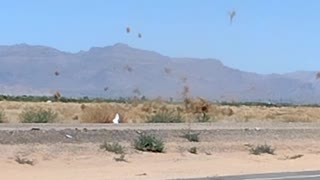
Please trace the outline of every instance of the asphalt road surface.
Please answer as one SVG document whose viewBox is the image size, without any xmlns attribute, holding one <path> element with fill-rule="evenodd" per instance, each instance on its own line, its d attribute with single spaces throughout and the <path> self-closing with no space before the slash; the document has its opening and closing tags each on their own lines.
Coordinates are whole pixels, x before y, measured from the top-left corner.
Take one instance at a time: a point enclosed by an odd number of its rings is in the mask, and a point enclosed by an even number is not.
<svg viewBox="0 0 320 180">
<path fill-rule="evenodd" d="M 52 129 L 59 130 L 81 128 L 91 129 L 98 130 L 104 129 L 105 130 L 132 130 L 136 129 L 147 130 L 173 130 L 188 129 L 190 128 L 196 130 L 237 130 L 241 129 L 245 130 L 254 129 L 258 130 L 263 129 L 278 130 L 276 129 L 288 130 L 288 129 L 292 130 L 296 129 L 301 130 L 320 129 L 320 122 L 304 123 L 298 122 L 294 123 L 262 121 L 251 121 L 249 122 L 225 122 L 203 123 L 134 123 L 112 124 L 107 124 L 89 123 L 65 124 L 61 123 L 57 124 L 54 123 L 40 124 L 25 123 L 9 124 L 6 123 L 0 124 L 0 130 L 30 130 L 30 128 L 38 127 L 44 130 L 48 130 Z"/>
<path fill-rule="evenodd" d="M 235 176 L 215 177 L 195 178 L 189 179 L 182 179 L 185 180 L 320 180 L 320 171 L 305 171 L 303 172 L 293 172 L 275 173 L 263 174 L 245 175 Z"/>
<path fill-rule="evenodd" d="M 106 141 L 115 142 L 123 141 L 132 142 L 140 132 L 153 134 L 161 138 L 166 142 L 183 142 L 182 134 L 190 130 L 200 133 L 201 142 L 230 142 L 247 143 L 264 142 L 268 139 L 268 142 L 277 141 L 289 141 L 293 139 L 296 141 L 312 140 L 313 142 L 320 141 L 320 123 L 289 123 L 269 122 L 257 121 L 259 122 L 239 123 L 191 123 L 167 124 L 163 123 L 153 124 L 70 124 L 0 124 L 0 144 L 42 143 L 100 143 Z"/>
</svg>

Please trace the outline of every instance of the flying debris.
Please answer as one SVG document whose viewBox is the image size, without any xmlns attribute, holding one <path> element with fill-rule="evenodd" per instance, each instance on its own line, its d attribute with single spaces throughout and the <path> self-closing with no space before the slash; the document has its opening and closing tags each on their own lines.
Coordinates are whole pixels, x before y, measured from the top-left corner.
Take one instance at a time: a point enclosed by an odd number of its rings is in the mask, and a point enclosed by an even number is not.
<svg viewBox="0 0 320 180">
<path fill-rule="evenodd" d="M 55 74 L 57 76 L 61 75 L 60 74 L 59 71 L 55 71 L 54 75 Z"/>
<path fill-rule="evenodd" d="M 124 68 L 126 71 L 131 72 L 133 71 L 132 67 L 131 67 L 128 65 L 127 64 Z"/>
<path fill-rule="evenodd" d="M 172 70 L 169 68 L 165 67 L 164 70 L 166 74 L 171 74 Z"/>
<path fill-rule="evenodd" d="M 236 14 L 236 12 L 237 11 L 233 10 L 229 12 L 230 24 L 234 23 L 233 22 L 233 20 Z"/>
<path fill-rule="evenodd" d="M 316 79 L 320 79 L 320 73 L 319 71 L 316 75 Z"/>
<path fill-rule="evenodd" d="M 190 90 L 189 86 L 185 85 L 183 88 L 182 95 L 183 97 L 187 97 L 190 91 Z"/>
<path fill-rule="evenodd" d="M 142 38 L 142 34 L 140 32 L 138 35 L 138 38 Z"/>
<path fill-rule="evenodd" d="M 187 77 L 182 77 L 181 80 L 183 83 L 186 83 L 188 79 Z"/>
<path fill-rule="evenodd" d="M 255 84 L 251 84 L 249 88 L 249 91 L 256 91 L 256 87 Z"/>
<path fill-rule="evenodd" d="M 140 96 L 141 95 L 141 91 L 137 88 L 135 88 L 132 92 L 137 95 Z"/>
<path fill-rule="evenodd" d="M 105 87 L 104 90 L 104 91 L 108 91 L 109 87 Z"/>
<path fill-rule="evenodd" d="M 53 96 L 53 97 L 56 101 L 60 100 L 61 96 L 60 92 L 58 91 L 56 91 Z"/>
<path fill-rule="evenodd" d="M 131 31 L 130 27 L 127 27 L 126 30 L 127 33 L 130 33 Z"/>
</svg>

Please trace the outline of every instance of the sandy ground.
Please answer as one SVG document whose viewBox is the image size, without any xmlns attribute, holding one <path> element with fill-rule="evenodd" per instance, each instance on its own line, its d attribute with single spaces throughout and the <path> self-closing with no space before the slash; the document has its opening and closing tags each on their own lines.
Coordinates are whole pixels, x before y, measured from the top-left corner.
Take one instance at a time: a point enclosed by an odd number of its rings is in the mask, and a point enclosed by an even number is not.
<svg viewBox="0 0 320 180">
<path fill-rule="evenodd" d="M 278 149 L 275 155 L 264 155 L 258 156 L 249 154 L 246 147 L 235 142 L 234 146 L 238 148 L 231 152 L 213 151 L 208 144 L 202 142 L 194 144 L 183 144 L 169 143 L 167 144 L 165 153 L 156 153 L 140 152 L 129 148 L 125 157 L 128 162 L 118 162 L 113 159 L 118 155 L 99 149 L 99 144 L 34 144 L 12 145 L 0 145 L 0 179 L 21 180 L 35 180 L 39 179 L 54 180 L 74 179 L 81 180 L 130 179 L 165 179 L 199 177 L 229 175 L 253 173 L 258 173 L 290 171 L 319 170 L 320 164 L 320 145 L 309 142 L 295 144 L 287 143 L 277 144 Z M 34 165 L 20 164 L 14 160 L 18 157 L 34 161 Z M 194 145 L 199 147 L 199 154 L 192 154 L 187 151 L 187 148 Z M 299 154 L 303 155 L 301 158 L 295 159 L 288 158 Z M 123 144 L 127 147 L 131 144 Z"/>
</svg>

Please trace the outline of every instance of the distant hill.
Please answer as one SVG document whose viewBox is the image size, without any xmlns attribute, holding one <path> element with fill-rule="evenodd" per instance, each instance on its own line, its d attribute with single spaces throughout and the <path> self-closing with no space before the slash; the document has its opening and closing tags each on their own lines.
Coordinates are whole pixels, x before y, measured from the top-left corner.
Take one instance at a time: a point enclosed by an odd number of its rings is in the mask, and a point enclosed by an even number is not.
<svg viewBox="0 0 320 180">
<path fill-rule="evenodd" d="M 260 75 L 255 73 L 245 72 L 225 66 L 219 60 L 209 59 L 172 58 L 155 52 L 137 49 L 119 43 L 112 46 L 102 47 L 94 47 L 89 50 L 76 53 L 63 52 L 53 48 L 42 46 L 33 46 L 24 44 L 9 46 L 0 46 L 0 93 L 4 94 L 19 95 L 23 94 L 42 95 L 52 94 L 56 91 L 60 91 L 62 95 L 75 97 L 80 96 L 108 97 L 112 98 L 134 96 L 145 96 L 149 98 L 161 97 L 168 98 L 181 99 L 184 87 L 188 87 L 188 95 L 204 97 L 211 100 L 222 101 L 265 101 L 297 103 L 320 103 L 320 82 L 316 80 L 315 72 L 296 72 L 285 74 Z M 54 72 L 60 72 L 57 77 Z"/>
</svg>

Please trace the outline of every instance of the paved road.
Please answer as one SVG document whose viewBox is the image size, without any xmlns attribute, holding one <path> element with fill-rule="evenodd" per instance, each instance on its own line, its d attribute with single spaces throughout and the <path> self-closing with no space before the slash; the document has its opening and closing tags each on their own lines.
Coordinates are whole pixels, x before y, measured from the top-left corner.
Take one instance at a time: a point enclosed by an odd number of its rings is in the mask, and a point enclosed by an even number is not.
<svg viewBox="0 0 320 180">
<path fill-rule="evenodd" d="M 267 142 L 271 143 L 275 141 L 291 141 L 293 138 L 296 142 L 310 140 L 313 142 L 320 142 L 320 123 L 290 123 L 268 122 L 259 121 L 261 122 L 237 123 L 225 123 L 221 122 L 215 123 L 194 123 L 190 124 L 186 123 L 172 124 L 97 124 L 0 124 L 0 144 L 40 143 L 100 143 L 104 141 L 116 142 L 121 141 L 132 142 L 137 136 L 139 132 L 143 132 L 155 135 L 167 142 L 184 142 L 185 139 L 181 138 L 181 135 L 190 130 L 200 133 L 201 142 L 228 142 L 247 143 Z"/>
<path fill-rule="evenodd" d="M 306 171 L 302 172 L 291 172 L 277 173 L 263 174 L 245 175 L 235 176 L 215 177 L 196 178 L 188 179 L 182 179 L 185 180 L 319 180 L 320 178 L 320 171 Z"/>
</svg>

